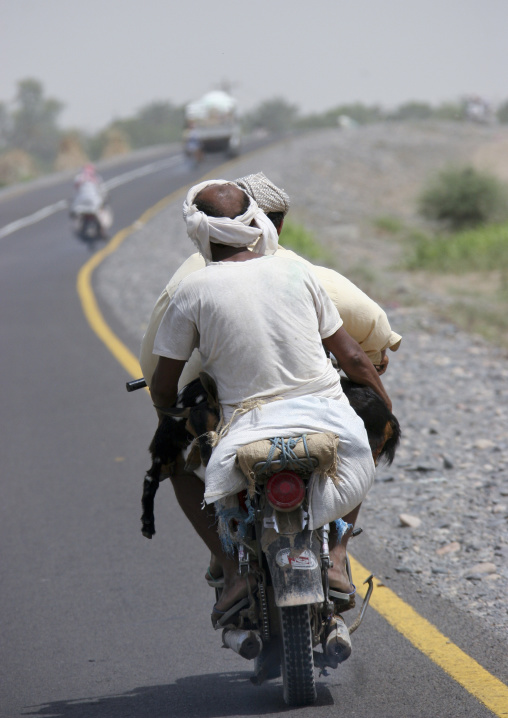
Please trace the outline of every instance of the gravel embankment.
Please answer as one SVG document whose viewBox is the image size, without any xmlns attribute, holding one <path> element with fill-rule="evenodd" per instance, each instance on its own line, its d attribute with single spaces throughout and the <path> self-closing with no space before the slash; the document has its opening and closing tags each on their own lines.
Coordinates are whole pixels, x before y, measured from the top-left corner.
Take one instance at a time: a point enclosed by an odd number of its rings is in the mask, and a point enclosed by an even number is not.
<svg viewBox="0 0 508 718">
<path fill-rule="evenodd" d="M 508 141 L 502 128 L 480 128 L 463 125 L 417 127 L 381 125 L 347 132 L 327 131 L 290 140 L 229 165 L 222 177 L 229 179 L 260 170 L 290 193 L 292 204 L 291 217 L 304 222 L 332 250 L 344 275 L 361 266 L 367 274 L 375 272 L 381 289 L 385 281 L 390 296 L 400 297 L 387 308 L 393 328 L 404 336 L 398 353 L 390 355 L 391 365 L 384 379 L 403 430 L 403 440 L 392 468 L 378 468 L 377 480 L 362 509 L 361 524 L 375 543 L 384 548 L 395 570 L 420 586 L 454 601 L 457 606 L 480 617 L 493 628 L 506 624 L 508 579 L 508 370 L 506 353 L 435 318 L 426 304 L 403 306 L 412 278 L 391 269 L 399 248 L 372 232 L 372 218 L 391 214 L 411 221 L 417 191 L 429 173 L 447 163 L 475 159 L 482 167 L 499 161 L 495 143 Z M 140 341 L 155 300 L 171 274 L 192 251 L 181 217 L 182 195 L 144 227 L 140 227 L 97 271 L 100 298 L 108 303 L 136 341 Z M 408 514 L 408 526 L 402 526 L 400 515 Z"/>
</svg>

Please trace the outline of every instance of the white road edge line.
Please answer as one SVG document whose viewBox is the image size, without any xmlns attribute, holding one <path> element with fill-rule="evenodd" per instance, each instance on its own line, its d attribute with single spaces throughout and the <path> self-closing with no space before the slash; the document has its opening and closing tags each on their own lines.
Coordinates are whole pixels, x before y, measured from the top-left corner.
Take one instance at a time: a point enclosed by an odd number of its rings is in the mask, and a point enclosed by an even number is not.
<svg viewBox="0 0 508 718">
<path fill-rule="evenodd" d="M 118 187 L 141 177 L 160 171 L 180 162 L 182 162 L 182 156 L 178 155 L 151 163 L 112 178 L 104 183 L 108 190 Z M 55 213 L 68 208 L 69 204 L 68 200 L 62 200 L 43 208 L 32 214 L 15 221 L 7 225 L 0 229 L 0 240 L 8 236 L 19 230 L 36 223 Z"/>
</svg>

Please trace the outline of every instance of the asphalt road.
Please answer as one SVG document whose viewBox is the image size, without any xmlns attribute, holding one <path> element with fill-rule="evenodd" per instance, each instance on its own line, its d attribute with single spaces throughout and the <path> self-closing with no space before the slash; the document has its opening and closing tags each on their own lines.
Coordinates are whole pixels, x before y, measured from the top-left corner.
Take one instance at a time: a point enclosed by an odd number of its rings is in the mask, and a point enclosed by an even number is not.
<svg viewBox="0 0 508 718">
<path fill-rule="evenodd" d="M 249 683 L 249 664 L 232 652 L 220 649 L 220 636 L 212 631 L 209 616 L 214 594 L 203 581 L 208 556 L 174 502 L 170 485 L 163 484 L 159 492 L 156 514 L 158 532 L 152 541 L 142 538 L 139 528 L 141 479 L 149 464 L 147 449 L 154 427 L 154 413 L 146 393 L 128 395 L 123 388 L 127 375 L 86 323 L 75 289 L 77 271 L 89 257 L 88 250 L 72 236 L 65 210 L 61 210 L 0 238 L 0 294 L 2 385 L 0 446 L 2 486 L 0 541 L 2 547 L 0 613 L 2 622 L 0 717 L 27 715 L 66 718 L 136 718 L 242 716 L 348 716 L 388 718 L 486 716 L 493 714 L 372 611 L 354 638 L 354 655 L 343 667 L 318 681 L 318 703 L 313 708 L 289 711 L 284 707 L 279 680 L 256 688 Z M 212 168 L 214 159 L 202 170 L 190 172 L 175 150 L 157 158 L 171 160 L 161 169 L 129 181 L 110 191 L 116 230 L 129 225 L 158 200 Z M 63 180 L 0 196 L 0 229 L 69 196 L 69 182 Z M 142 156 L 102 172 L 108 180 L 154 161 Z M 452 619 L 453 608 L 440 605 L 441 622 L 458 636 L 464 624 Z M 482 631 L 472 630 L 477 661 L 481 655 Z"/>
</svg>

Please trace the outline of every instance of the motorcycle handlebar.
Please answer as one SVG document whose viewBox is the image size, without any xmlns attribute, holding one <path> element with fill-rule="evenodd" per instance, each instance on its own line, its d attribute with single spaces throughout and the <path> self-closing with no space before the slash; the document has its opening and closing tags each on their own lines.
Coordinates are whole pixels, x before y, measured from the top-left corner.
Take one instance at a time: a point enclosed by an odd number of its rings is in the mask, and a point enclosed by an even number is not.
<svg viewBox="0 0 508 718">
<path fill-rule="evenodd" d="M 140 389 L 144 388 L 147 386 L 146 382 L 142 376 L 140 379 L 133 380 L 126 383 L 126 388 L 127 392 L 131 392 Z"/>
</svg>

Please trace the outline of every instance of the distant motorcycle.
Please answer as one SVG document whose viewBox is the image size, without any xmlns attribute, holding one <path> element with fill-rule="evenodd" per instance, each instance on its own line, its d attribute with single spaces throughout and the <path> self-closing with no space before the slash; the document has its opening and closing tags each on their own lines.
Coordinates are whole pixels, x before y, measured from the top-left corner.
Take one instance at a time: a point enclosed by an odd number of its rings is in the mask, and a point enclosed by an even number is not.
<svg viewBox="0 0 508 718">
<path fill-rule="evenodd" d="M 111 207 L 107 204 L 104 196 L 94 182 L 86 182 L 81 185 L 77 195 L 73 201 L 70 210 L 70 214 L 73 230 L 76 236 L 90 246 L 93 246 L 98 240 L 104 240 L 108 238 L 108 231 L 112 224 L 113 218 Z"/>
</svg>

